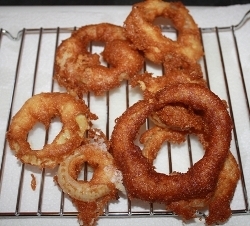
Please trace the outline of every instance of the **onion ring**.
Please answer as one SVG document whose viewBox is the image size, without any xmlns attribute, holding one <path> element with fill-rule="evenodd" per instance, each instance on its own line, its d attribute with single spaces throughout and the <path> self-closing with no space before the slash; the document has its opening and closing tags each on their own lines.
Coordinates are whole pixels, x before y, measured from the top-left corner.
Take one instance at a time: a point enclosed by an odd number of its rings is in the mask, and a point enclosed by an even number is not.
<svg viewBox="0 0 250 226">
<path fill-rule="evenodd" d="M 200 197 L 204 197 L 215 189 L 217 182 L 220 170 L 228 154 L 231 140 L 231 130 L 232 128 L 231 119 L 224 104 L 220 98 L 206 88 L 196 84 L 179 84 L 165 89 L 158 93 L 155 99 L 139 101 L 131 107 L 126 110 L 123 115 L 118 118 L 112 134 L 111 141 L 112 152 L 117 164 L 123 175 L 124 183 L 128 193 L 129 198 L 136 198 L 152 202 L 159 202 L 168 203 L 189 198 L 190 199 Z M 141 153 L 141 149 L 133 143 L 140 127 L 151 113 L 158 110 L 168 104 L 179 102 L 204 112 L 203 118 L 209 130 L 204 132 L 204 136 L 207 140 L 208 144 L 205 148 L 205 155 L 185 173 L 171 176 L 155 172 L 153 167 Z"/>
<path fill-rule="evenodd" d="M 147 0 L 133 5 L 132 10 L 124 22 L 126 35 L 138 49 L 143 51 L 146 57 L 150 60 L 156 63 L 162 63 L 166 56 L 176 55 L 177 53 L 184 56 L 188 59 L 193 62 L 197 61 L 203 54 L 199 30 L 195 22 L 183 4 L 179 2 L 166 2 L 159 0 Z M 177 41 L 174 41 L 162 35 L 161 30 L 152 24 L 155 18 L 161 16 L 170 19 L 174 26 L 178 31 Z"/>
<path fill-rule="evenodd" d="M 122 174 L 115 166 L 113 157 L 107 150 L 107 143 L 102 137 L 97 135 L 92 141 L 76 149 L 72 155 L 71 155 L 61 163 L 58 170 L 57 179 L 58 184 L 64 192 L 68 194 L 72 201 L 79 211 L 78 217 L 80 221 L 89 226 L 94 225 L 99 215 L 103 213 L 104 206 L 110 201 L 118 199 L 118 190 L 124 191 L 124 188 L 122 184 Z M 82 167 L 85 162 L 89 164 L 94 170 L 93 176 L 90 181 L 79 180 L 78 175 Z"/>
<path fill-rule="evenodd" d="M 240 171 L 237 163 L 234 157 L 230 151 L 227 157 L 220 172 L 217 184 L 215 190 L 207 195 L 205 198 L 199 198 L 176 201 L 171 203 L 166 206 L 167 210 L 171 210 L 184 219 L 189 220 L 196 217 L 197 211 L 208 207 L 209 214 L 206 218 L 206 223 L 209 225 L 225 222 L 231 215 L 230 203 L 233 197 L 238 181 L 240 177 Z M 155 126 L 144 132 L 140 138 L 140 142 L 144 145 L 143 148 L 142 153 L 150 162 L 152 165 L 163 143 L 167 141 L 173 143 L 180 143 L 185 140 L 185 135 L 183 131 L 168 130 Z M 171 174 L 177 174 L 177 172 L 172 172 Z M 178 139 L 180 135 L 183 139 Z M 200 140 L 203 142 L 204 138 Z M 203 146 L 207 145 L 206 142 Z"/>
<path fill-rule="evenodd" d="M 100 95 L 104 92 L 119 86 L 122 80 L 128 79 L 138 73 L 142 67 L 144 60 L 137 50 L 133 49 L 130 43 L 125 39 L 124 31 L 122 27 L 106 23 L 100 23 L 102 24 L 87 25 L 80 28 L 76 31 L 67 39 L 62 42 L 58 48 L 56 53 L 55 70 L 55 78 L 59 84 L 64 87 L 72 94 L 81 97 L 89 91 L 93 92 L 97 95 Z M 87 47 L 91 41 L 104 42 L 106 45 L 103 52 L 103 59 L 108 63 L 109 67 L 101 65 L 98 54 L 89 52 Z"/>
<path fill-rule="evenodd" d="M 122 184 L 122 176 L 120 171 L 115 167 L 113 156 L 107 151 L 110 147 L 110 143 L 107 139 L 104 133 L 99 129 L 93 129 L 93 128 L 88 131 L 88 137 L 84 145 L 78 148 L 60 164 L 58 171 L 57 181 L 60 186 L 64 192 L 68 194 L 73 198 L 80 201 L 87 202 L 91 202 L 104 196 L 109 194 L 113 189 L 125 190 Z M 78 180 L 78 175 L 82 166 L 85 162 L 89 164 L 94 170 L 93 178 L 89 181 Z"/>
<path fill-rule="evenodd" d="M 119 172 L 114 165 L 114 161 L 112 156 L 107 150 L 103 150 L 101 146 L 95 143 L 91 143 L 82 146 L 75 150 L 73 154 L 68 157 L 60 164 L 58 171 L 58 182 L 63 191 L 71 196 L 71 197 L 80 201 L 89 202 L 93 201 L 108 194 L 111 190 L 115 188 L 116 176 Z M 92 178 L 90 181 L 78 181 L 77 178 L 79 171 L 79 167 L 81 167 L 84 162 L 88 162 L 95 170 Z"/>
<path fill-rule="evenodd" d="M 77 100 L 69 94 L 63 93 L 41 93 L 34 96 L 25 102 L 21 108 L 12 119 L 7 135 L 8 142 L 11 149 L 14 150 L 16 157 L 24 163 L 40 166 L 42 168 L 46 167 L 53 168 L 61 162 L 66 157 L 71 154 L 74 149 L 81 145 L 84 140 L 86 130 L 90 128 L 90 123 L 89 119 L 97 119 L 97 116 L 91 113 L 83 101 Z M 32 150 L 28 141 L 27 140 L 28 133 L 37 122 L 40 122 L 44 124 L 46 129 L 48 129 L 52 118 L 59 117 L 63 126 L 59 134 L 55 138 L 51 144 L 47 144 L 40 150 Z"/>
</svg>

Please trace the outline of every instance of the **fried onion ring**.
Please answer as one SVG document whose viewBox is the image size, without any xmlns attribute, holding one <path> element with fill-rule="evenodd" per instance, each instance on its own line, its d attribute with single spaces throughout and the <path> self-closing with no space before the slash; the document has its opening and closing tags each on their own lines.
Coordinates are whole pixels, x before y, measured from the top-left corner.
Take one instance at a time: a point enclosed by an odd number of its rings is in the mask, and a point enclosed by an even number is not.
<svg viewBox="0 0 250 226">
<path fill-rule="evenodd" d="M 155 99 L 139 101 L 125 111 L 118 119 L 112 134 L 111 143 L 113 155 L 120 170 L 122 171 L 124 182 L 129 198 L 136 198 L 151 202 L 161 202 L 168 204 L 175 201 L 200 197 L 204 198 L 215 189 L 221 168 L 228 154 L 231 140 L 231 132 L 232 126 L 231 119 L 224 104 L 219 97 L 206 88 L 196 84 L 179 84 L 165 89 L 158 93 Z M 205 153 L 202 159 L 195 163 L 186 173 L 175 175 L 167 175 L 156 172 L 152 166 L 142 154 L 140 147 L 133 144 L 139 129 L 149 115 L 153 112 L 159 110 L 167 104 L 181 103 L 200 111 L 203 111 L 203 118 L 209 131 L 204 131 L 204 136 L 208 144 L 205 148 Z"/>
<path fill-rule="evenodd" d="M 68 194 L 73 198 L 77 200 L 86 202 L 90 202 L 109 194 L 113 189 L 119 188 L 121 182 L 120 180 L 122 177 L 118 170 L 116 169 L 112 155 L 105 149 L 97 143 L 91 143 L 82 146 L 75 150 L 73 154 L 68 157 L 60 164 L 58 171 L 58 182 L 63 191 Z M 78 175 L 83 163 L 87 162 L 94 170 L 93 176 L 90 181 L 85 181 L 77 180 Z"/>
<path fill-rule="evenodd" d="M 69 92 L 80 97 L 82 97 L 84 93 L 93 92 L 97 95 L 100 95 L 104 92 L 119 86 L 121 81 L 125 79 L 128 79 L 138 73 L 142 67 L 144 60 L 137 50 L 133 49 L 130 43 L 125 39 L 124 31 L 122 27 L 106 23 L 100 23 L 102 24 L 88 25 L 84 26 L 75 31 L 70 37 L 62 42 L 58 48 L 56 53 L 55 70 L 55 78 L 61 86 L 65 87 Z M 101 65 L 98 54 L 89 52 L 88 47 L 89 43 L 93 41 L 103 42 L 106 44 L 103 53 L 103 58 L 107 63 L 109 67 Z"/>
<path fill-rule="evenodd" d="M 16 157 L 24 163 L 27 163 L 32 165 L 36 165 L 42 168 L 46 167 L 53 168 L 57 165 L 69 155 L 71 154 L 74 149 L 81 145 L 84 139 L 86 130 L 90 128 L 90 119 L 97 119 L 97 116 L 91 113 L 83 101 L 77 100 L 69 94 L 63 93 L 41 93 L 34 96 L 25 102 L 21 109 L 15 115 L 12 120 L 7 134 L 7 138 L 11 149 L 14 150 Z M 59 134 L 55 138 L 51 144 L 47 144 L 40 150 L 32 150 L 27 139 L 28 134 L 35 124 L 39 122 L 45 125 L 46 130 L 48 129 L 52 118 L 59 117 L 63 126 Z"/>
<path fill-rule="evenodd" d="M 58 171 L 57 181 L 62 190 L 69 195 L 69 196 L 79 212 L 78 217 L 80 224 L 91 226 L 94 225 L 98 218 L 103 212 L 104 207 L 109 201 L 119 199 L 118 190 L 125 191 L 122 182 L 122 174 L 115 166 L 113 157 L 107 150 L 109 145 L 103 137 L 103 133 L 100 133 L 90 139 L 88 143 L 75 150 L 73 154 L 63 161 L 60 165 Z M 84 163 L 88 163 L 94 170 L 93 177 L 88 181 L 78 179 L 78 175 Z"/>
<path fill-rule="evenodd" d="M 132 10 L 124 22 L 125 26 L 126 35 L 138 49 L 143 51 L 148 59 L 156 63 L 162 63 L 166 56 L 170 56 L 177 53 L 184 56 L 193 62 L 197 61 L 203 54 L 199 30 L 195 22 L 189 12 L 181 2 L 165 2 L 161 0 L 147 0 L 133 5 Z M 152 24 L 155 18 L 161 16 L 170 20 L 178 31 L 178 36 L 176 42 L 162 35 L 160 28 Z"/>
<path fill-rule="evenodd" d="M 206 223 L 209 225 L 225 222 L 231 215 L 230 203 L 233 197 L 238 181 L 240 177 L 240 171 L 237 163 L 232 153 L 230 151 L 225 161 L 221 170 L 215 190 L 207 195 L 205 198 L 199 198 L 176 201 L 171 203 L 166 206 L 167 210 L 172 210 L 176 214 L 186 220 L 189 220 L 196 217 L 197 211 L 201 210 L 208 207 L 209 214 L 206 218 Z M 140 138 L 140 142 L 144 145 L 143 148 L 142 153 L 152 164 L 156 157 L 163 143 L 167 141 L 173 143 L 180 143 L 185 140 L 184 136 L 180 141 L 178 134 L 179 131 L 171 130 L 171 131 L 155 126 L 144 132 Z M 181 131 L 181 137 L 186 135 Z M 177 174 L 177 172 L 173 172 L 172 174 Z M 203 146 L 207 145 L 205 143 Z M 200 140 L 203 142 L 203 139 Z"/>
<path fill-rule="evenodd" d="M 116 167 L 112 156 L 108 151 L 110 144 L 104 133 L 100 129 L 92 128 L 88 132 L 87 140 L 84 145 L 75 150 L 73 154 L 66 159 L 59 167 L 58 173 L 55 179 L 60 188 L 69 195 L 72 200 L 72 202 L 76 207 L 78 211 L 78 217 L 80 225 L 94 226 L 99 216 L 103 214 L 104 207 L 108 202 L 119 199 L 118 190 L 124 192 L 124 188 L 122 182 L 122 174 Z M 83 167 L 87 166 L 86 163 L 90 164 L 94 170 L 94 175 L 91 179 L 84 176 L 84 179 L 79 178 L 79 174 Z M 90 171 L 88 167 L 86 171 Z M 87 173 L 85 170 L 84 168 L 84 172 Z"/>
</svg>

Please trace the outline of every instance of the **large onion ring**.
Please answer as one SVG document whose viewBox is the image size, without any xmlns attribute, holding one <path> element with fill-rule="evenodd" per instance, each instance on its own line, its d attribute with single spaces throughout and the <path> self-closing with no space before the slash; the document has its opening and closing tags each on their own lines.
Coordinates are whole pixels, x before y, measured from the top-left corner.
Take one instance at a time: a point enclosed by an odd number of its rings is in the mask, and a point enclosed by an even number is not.
<svg viewBox="0 0 250 226">
<path fill-rule="evenodd" d="M 111 143 L 114 157 L 119 168 L 123 174 L 124 183 L 130 198 L 136 198 L 152 202 L 161 202 L 168 203 L 189 198 L 205 197 L 209 193 L 214 190 L 217 182 L 220 170 L 228 154 L 231 140 L 231 132 L 232 126 L 230 117 L 224 104 L 217 96 L 206 88 L 195 84 L 180 84 L 175 86 L 169 87 L 163 90 L 156 96 L 156 100 L 141 100 L 128 109 L 122 116 L 117 119 L 117 123 L 112 134 Z M 158 110 L 168 104 L 179 102 L 187 105 L 192 108 L 204 111 L 203 117 L 208 129 L 204 134 L 208 143 L 203 158 L 196 163 L 186 173 L 175 175 L 167 175 L 156 172 L 152 166 L 142 154 L 140 148 L 133 143 L 140 127 L 151 113 Z"/>
<path fill-rule="evenodd" d="M 195 22 L 183 4 L 179 2 L 166 2 L 159 0 L 147 0 L 133 5 L 132 10 L 125 21 L 125 27 L 126 35 L 138 49 L 143 51 L 148 59 L 156 63 L 160 63 L 163 62 L 165 57 L 173 54 L 176 55 L 177 53 L 184 56 L 192 61 L 197 61 L 203 54 L 202 46 L 201 44 L 199 30 Z M 161 16 L 170 19 L 175 27 L 178 31 L 177 41 L 174 41 L 162 35 L 161 30 L 152 24 L 155 18 Z"/>
<path fill-rule="evenodd" d="M 12 120 L 7 134 L 7 138 L 11 149 L 14 150 L 16 157 L 18 158 L 23 162 L 39 166 L 43 168 L 46 167 L 53 168 L 66 157 L 71 154 L 74 149 L 81 145 L 84 139 L 86 130 L 89 128 L 90 124 L 89 119 L 95 119 L 98 117 L 93 114 L 92 115 L 87 107 L 82 100 L 77 100 L 69 94 L 63 93 L 41 93 L 34 96 L 25 102 L 21 109 L 15 115 Z M 59 134 L 55 138 L 51 144 L 47 144 L 40 150 L 32 150 L 27 139 L 28 134 L 35 124 L 39 122 L 44 124 L 46 129 L 48 129 L 52 118 L 59 117 L 63 126 Z"/>
<path fill-rule="evenodd" d="M 93 92 L 97 95 L 100 95 L 104 92 L 119 86 L 121 81 L 125 79 L 128 79 L 138 73 L 142 67 L 144 60 L 137 50 L 133 49 L 130 43 L 126 40 L 123 28 L 112 24 L 102 23 L 101 24 L 89 25 L 84 26 L 75 31 L 70 37 L 62 42 L 58 48 L 56 53 L 55 72 L 55 77 L 59 84 L 67 89 L 72 94 L 82 97 L 83 94 L 89 91 Z M 103 52 L 103 58 L 107 63 L 109 67 L 101 65 L 98 54 L 89 52 L 88 47 L 89 43 L 93 41 L 104 42 L 106 45 Z"/>
</svg>

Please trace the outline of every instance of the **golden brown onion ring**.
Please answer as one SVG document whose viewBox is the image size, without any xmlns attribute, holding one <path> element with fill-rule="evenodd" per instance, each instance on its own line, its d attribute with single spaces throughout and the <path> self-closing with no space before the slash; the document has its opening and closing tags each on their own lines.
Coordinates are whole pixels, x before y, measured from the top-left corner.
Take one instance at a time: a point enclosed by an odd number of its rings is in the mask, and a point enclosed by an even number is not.
<svg viewBox="0 0 250 226">
<path fill-rule="evenodd" d="M 55 78 L 61 86 L 65 87 L 69 92 L 80 97 L 89 91 L 93 92 L 97 95 L 100 95 L 104 92 L 119 86 L 121 81 L 125 79 L 128 79 L 138 73 L 142 67 L 144 60 L 137 50 L 133 49 L 125 37 L 123 28 L 112 24 L 102 23 L 101 24 L 87 25 L 80 28 L 76 31 L 67 39 L 62 42 L 58 48 L 56 53 L 55 72 Z M 109 67 L 101 65 L 98 54 L 89 52 L 88 47 L 92 41 L 104 42 L 106 45 L 103 52 L 103 58 L 107 63 Z"/>
<path fill-rule="evenodd" d="M 67 157 L 60 165 L 58 171 L 58 183 L 64 192 L 68 194 L 73 198 L 77 200 L 87 202 L 91 202 L 109 194 L 113 190 L 121 187 L 122 179 L 121 173 L 116 169 L 112 155 L 101 145 L 94 142 L 89 144 L 84 145 L 75 150 L 73 154 Z M 86 161 L 94 170 L 93 178 L 89 181 L 78 180 L 78 175 L 82 166 Z"/>
<path fill-rule="evenodd" d="M 66 157 L 71 154 L 74 149 L 81 145 L 84 139 L 86 130 L 90 128 L 90 123 L 89 119 L 97 119 L 97 116 L 91 113 L 83 101 L 77 100 L 69 94 L 63 93 L 41 93 L 34 96 L 25 102 L 21 109 L 15 115 L 12 120 L 7 134 L 7 138 L 11 149 L 14 150 L 16 157 L 25 163 L 36 165 L 43 168 L 46 167 L 53 168 L 61 162 Z M 46 130 L 48 129 L 52 118 L 59 117 L 63 126 L 59 134 L 55 138 L 51 144 L 47 144 L 40 150 L 32 150 L 27 139 L 28 134 L 35 124 L 39 122 L 45 125 Z"/>
<path fill-rule="evenodd" d="M 121 172 L 116 169 L 113 158 L 108 151 L 110 145 L 104 133 L 99 129 L 90 129 L 88 132 L 88 138 L 83 146 L 80 147 L 59 166 L 58 175 L 56 177 L 56 181 L 63 191 L 67 193 L 78 210 L 78 217 L 80 225 L 94 226 L 99 216 L 103 214 L 103 211 L 108 202 L 119 199 L 118 190 L 124 191 Z M 94 170 L 94 175 L 91 180 L 85 181 L 79 178 L 79 174 L 85 163 L 89 163 Z"/>
<path fill-rule="evenodd" d="M 132 10 L 125 21 L 125 27 L 126 35 L 140 51 L 141 49 L 147 58 L 156 63 L 162 63 L 165 57 L 179 54 L 192 61 L 197 61 L 203 54 L 202 46 L 201 44 L 199 30 L 195 22 L 189 12 L 181 2 L 165 2 L 161 0 L 147 0 L 133 5 Z M 162 35 L 160 28 L 152 24 L 155 19 L 161 16 L 170 20 L 178 31 L 178 36 L 176 42 Z"/>
<path fill-rule="evenodd" d="M 113 131 L 111 140 L 111 144 L 113 155 L 119 168 L 123 174 L 124 183 L 128 193 L 129 198 L 136 198 L 152 202 L 158 202 L 169 203 L 175 201 L 200 197 L 204 197 L 215 189 L 221 168 L 228 154 L 231 140 L 231 130 L 232 126 L 230 117 L 224 104 L 220 98 L 206 88 L 195 84 L 179 84 L 162 90 L 156 97 L 156 99 L 146 100 L 141 100 L 125 111 L 123 115 L 117 119 L 117 122 Z M 181 103 L 195 109 L 203 112 L 204 123 L 207 125 L 208 131 L 204 131 L 208 144 L 205 148 L 205 152 L 204 157 L 197 162 L 186 173 L 175 175 L 167 175 L 156 172 L 152 166 L 142 154 L 140 148 L 133 143 L 135 139 L 139 129 L 149 115 L 167 105 L 174 103 Z"/>
</svg>

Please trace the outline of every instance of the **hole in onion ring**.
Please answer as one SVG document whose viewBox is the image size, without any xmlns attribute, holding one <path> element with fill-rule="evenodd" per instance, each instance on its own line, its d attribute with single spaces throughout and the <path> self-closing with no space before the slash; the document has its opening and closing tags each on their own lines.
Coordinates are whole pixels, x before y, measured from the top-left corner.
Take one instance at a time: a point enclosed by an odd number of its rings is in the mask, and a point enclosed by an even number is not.
<svg viewBox="0 0 250 226">
<path fill-rule="evenodd" d="M 184 173 L 187 172 L 190 167 L 201 159 L 204 155 L 204 150 L 201 144 L 196 136 L 192 136 L 191 138 L 190 136 L 190 143 L 192 151 L 192 153 L 190 153 L 189 152 L 188 142 L 186 141 L 185 143 L 181 144 L 175 144 L 171 145 L 171 156 L 173 164 L 172 163 L 173 166 L 172 171 Z M 196 156 L 194 153 L 198 153 L 197 157 L 194 159 L 193 160 L 193 156 Z M 193 155 L 191 156 L 189 156 L 189 154 Z M 192 164 L 191 162 L 192 160 Z"/>
<path fill-rule="evenodd" d="M 152 73 L 152 77 L 157 77 L 157 75 L 159 75 L 163 74 L 163 72 L 162 65 L 161 65 L 154 63 L 153 62 L 146 59 L 145 62 L 146 60 L 146 66 L 145 71 L 149 72 L 147 73 Z"/>
<path fill-rule="evenodd" d="M 152 134 L 153 133 L 148 131 L 154 129 L 155 125 L 154 121 L 149 119 L 147 122 L 142 125 L 140 129 L 137 137 L 134 143 L 140 147 L 143 151 L 143 155 L 152 159 L 152 151 L 149 150 L 154 149 L 155 150 L 158 146 L 157 156 L 156 153 L 154 158 L 152 164 L 154 168 L 157 173 L 163 173 L 167 175 L 171 174 L 173 172 L 178 172 L 183 173 L 187 172 L 190 167 L 204 157 L 204 149 L 197 136 L 189 133 L 189 143 L 186 138 L 180 142 L 179 138 L 173 136 L 170 136 L 172 140 L 165 139 L 160 146 L 156 143 L 160 142 L 157 137 L 158 136 L 156 131 Z M 201 115 L 201 112 L 195 111 L 196 113 Z M 153 145 L 148 143 L 153 143 Z"/>
<path fill-rule="evenodd" d="M 83 166 L 79 166 L 79 170 L 77 178 L 78 181 L 91 181 L 91 180 L 93 177 L 94 171 L 93 167 L 92 167 L 88 164 L 86 162 L 81 165 Z"/>
<path fill-rule="evenodd" d="M 169 158 L 168 151 L 168 147 L 167 142 L 164 142 L 164 143 L 158 153 L 153 163 L 154 168 L 155 166 L 155 171 L 159 173 L 163 173 L 167 174 L 171 173 L 169 171 L 169 164 L 168 160 Z"/>
<path fill-rule="evenodd" d="M 62 128 L 62 124 L 60 118 L 58 117 L 56 117 L 52 119 L 50 125 L 49 133 L 48 144 L 51 144 L 55 138 L 60 132 Z"/>
<path fill-rule="evenodd" d="M 91 42 L 91 47 L 90 51 L 93 55 L 94 53 L 99 55 L 100 65 L 107 66 L 107 62 L 103 59 L 102 53 L 105 47 L 105 44 L 102 42 L 95 41 Z"/>
<path fill-rule="evenodd" d="M 159 27 L 159 28 L 162 29 L 161 33 L 166 37 L 172 39 L 170 40 L 176 41 L 177 39 L 177 31 L 174 26 L 171 20 L 167 18 L 162 17 L 160 16 L 161 17 L 156 17 L 152 24 Z M 165 28 L 163 27 L 168 28 L 172 28 L 172 30 L 163 29 Z"/>
<path fill-rule="evenodd" d="M 154 168 L 157 173 L 163 173 L 167 175 L 168 175 L 173 172 L 178 172 L 183 173 L 187 172 L 190 167 L 201 159 L 204 155 L 204 150 L 202 146 L 197 137 L 197 136 L 191 134 L 189 135 L 190 143 L 190 148 L 187 141 L 184 142 L 179 144 L 169 143 L 166 141 L 164 141 L 159 150 L 153 162 L 153 164 Z M 143 144 L 139 143 L 139 147 L 143 148 L 144 146 Z M 189 147 L 190 149 L 191 147 L 192 151 L 190 154 L 189 152 Z M 138 142 L 137 139 L 134 143 L 136 144 Z M 138 136 L 140 137 L 141 133 Z"/>
<path fill-rule="evenodd" d="M 46 133 L 44 124 L 40 123 L 36 123 L 33 127 L 32 130 L 29 131 L 28 136 L 28 141 L 30 145 L 33 150 L 39 150 L 43 148 L 45 140 Z"/>
</svg>

